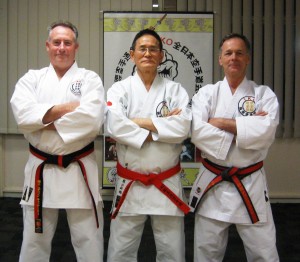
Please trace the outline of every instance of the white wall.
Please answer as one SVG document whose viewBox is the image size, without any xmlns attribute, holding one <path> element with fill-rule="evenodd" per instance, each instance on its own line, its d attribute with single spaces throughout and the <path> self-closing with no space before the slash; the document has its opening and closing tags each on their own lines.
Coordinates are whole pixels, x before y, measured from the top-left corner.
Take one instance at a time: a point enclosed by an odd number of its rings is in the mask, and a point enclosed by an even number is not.
<svg viewBox="0 0 300 262">
<path fill-rule="evenodd" d="M 103 79 L 103 52 L 101 11 L 152 11 L 152 0 L 4 0 L 0 0 L 0 124 L 0 196 L 19 196 L 22 190 L 24 166 L 28 155 L 28 145 L 23 136 L 19 134 L 10 109 L 9 101 L 16 81 L 21 76 L 30 68 L 39 68 L 49 64 L 45 50 L 46 28 L 53 21 L 59 19 L 69 20 L 78 26 L 80 47 L 77 59 L 80 66 L 96 71 Z M 256 82 L 268 84 L 279 93 L 281 105 L 286 105 L 280 126 L 280 138 L 276 139 L 265 162 L 270 190 L 270 194 L 273 199 L 285 199 L 289 201 L 300 198 L 300 167 L 299 163 L 300 149 L 300 138 L 283 138 L 286 137 L 293 137 L 293 126 L 300 122 L 298 118 L 293 120 L 287 115 L 291 109 L 288 105 L 294 105 L 299 108 L 299 99 L 300 90 L 299 86 L 294 88 L 291 93 L 283 93 L 283 85 L 287 91 L 292 83 L 300 83 L 300 74 L 295 74 L 296 70 L 290 70 L 291 66 L 285 63 L 291 59 L 283 59 L 288 55 L 293 56 L 294 64 L 299 67 L 299 48 L 294 53 L 290 54 L 283 48 L 285 39 L 281 39 L 277 42 L 278 36 L 273 35 L 274 30 L 266 30 L 266 24 L 274 24 L 268 20 L 273 15 L 266 11 L 273 9 L 281 10 L 296 10 L 297 14 L 295 30 L 296 34 L 294 46 L 300 46 L 299 41 L 299 0 L 286 1 L 282 0 L 277 0 L 275 9 L 272 1 L 264 0 L 177 0 L 177 11 L 201 12 L 205 11 L 214 12 L 214 74 L 214 82 L 223 76 L 217 62 L 218 51 L 218 43 L 223 35 L 231 31 L 247 33 L 255 44 L 253 66 L 249 69 L 249 74 Z M 102 170 L 102 136 L 96 140 L 96 150 L 100 174 Z M 276 17 L 280 17 L 274 22 L 277 29 L 285 19 L 280 12 Z M 262 15 L 261 10 L 265 10 L 264 18 L 252 23 L 252 12 L 257 17 Z M 109 190 L 102 192 L 106 197 L 113 193 Z M 260 21 L 265 21 L 264 36 Z M 271 53 L 273 47 L 283 51 Z M 262 45 L 269 43 L 265 50 Z M 242 16 L 239 10 L 244 10 Z M 293 122 L 287 126 L 287 122 Z M 163 4 L 163 0 L 158 1 Z"/>
</svg>

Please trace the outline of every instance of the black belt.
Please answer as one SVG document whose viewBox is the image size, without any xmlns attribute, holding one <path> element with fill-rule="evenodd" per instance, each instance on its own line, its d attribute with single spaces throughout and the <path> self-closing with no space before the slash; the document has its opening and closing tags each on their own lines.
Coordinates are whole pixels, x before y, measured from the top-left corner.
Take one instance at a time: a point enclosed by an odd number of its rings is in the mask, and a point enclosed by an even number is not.
<svg viewBox="0 0 300 262">
<path fill-rule="evenodd" d="M 228 181 L 233 183 L 238 191 L 246 207 L 252 223 L 255 223 L 259 221 L 259 219 L 255 209 L 251 200 L 242 182 L 241 181 L 244 177 L 248 176 L 257 171 L 263 167 L 263 161 L 257 163 L 244 168 L 230 167 L 226 167 L 218 165 L 204 158 L 202 164 L 203 162 L 204 167 L 216 175 L 214 179 L 213 178 L 206 188 L 202 196 L 202 197 L 212 188 L 216 185 L 223 181 Z"/>
<path fill-rule="evenodd" d="M 99 227 L 98 216 L 95 201 L 89 186 L 85 168 L 83 163 L 80 159 L 90 154 L 94 151 L 94 144 L 93 142 L 88 145 L 80 150 L 66 155 L 53 155 L 43 152 L 29 144 L 31 154 L 44 161 L 37 167 L 35 178 L 35 186 L 34 205 L 35 227 L 35 233 L 43 233 L 42 212 L 43 186 L 43 171 L 45 164 L 53 164 L 62 167 L 66 168 L 70 163 L 75 162 L 79 164 L 83 177 L 89 191 L 91 197 L 96 220 L 97 228 Z"/>
</svg>

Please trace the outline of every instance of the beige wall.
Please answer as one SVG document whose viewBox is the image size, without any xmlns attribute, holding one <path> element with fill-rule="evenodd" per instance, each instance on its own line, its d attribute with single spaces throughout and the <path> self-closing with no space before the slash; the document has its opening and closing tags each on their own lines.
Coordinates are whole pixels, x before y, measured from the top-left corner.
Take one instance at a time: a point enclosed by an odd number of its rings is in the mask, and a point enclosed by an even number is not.
<svg viewBox="0 0 300 262">
<path fill-rule="evenodd" d="M 285 103 L 285 110 L 281 110 L 282 118 L 279 130 L 279 137 L 271 148 L 270 153 L 265 162 L 272 199 L 285 199 L 289 201 L 300 199 L 300 168 L 298 164 L 300 153 L 300 141 L 296 126 L 300 118 L 291 119 L 288 113 L 292 110 L 299 110 L 299 86 L 297 90 L 293 83 L 299 83 L 300 79 L 287 56 L 293 57 L 292 61 L 299 69 L 299 35 L 299 0 L 293 0 L 288 1 L 246 0 L 177 0 L 177 10 L 184 12 L 214 12 L 214 82 L 221 78 L 222 74 L 217 62 L 218 51 L 218 44 L 222 36 L 230 31 L 243 32 L 254 42 L 253 66 L 249 69 L 248 76 L 258 83 L 263 83 L 272 87 L 279 96 L 281 106 Z M 0 196 L 19 196 L 22 190 L 24 166 L 28 155 L 28 145 L 23 136 L 19 134 L 10 109 L 9 101 L 16 81 L 21 76 L 30 68 L 40 68 L 49 64 L 45 50 L 46 28 L 53 21 L 59 19 L 69 20 L 78 26 L 80 47 L 77 59 L 80 66 L 96 71 L 103 79 L 103 61 L 102 20 L 101 11 L 152 11 L 152 0 L 5 0 L 0 0 L 0 127 Z M 261 15 L 262 10 L 281 10 L 281 6 L 286 10 L 297 10 L 295 33 L 296 41 L 285 42 L 283 36 L 273 34 L 274 30 L 268 30 L 267 26 L 274 23 L 268 20 L 273 15 L 265 11 L 264 19 L 253 21 L 252 13 L 257 17 Z M 101 174 L 102 152 L 102 136 L 96 140 L 96 151 Z M 281 22 L 286 20 L 279 11 L 274 22 L 276 29 L 281 28 Z M 294 46 L 298 46 L 297 52 L 289 54 L 289 42 Z M 112 195 L 112 191 L 103 191 L 104 196 Z M 259 21 L 265 21 L 264 32 Z M 286 37 L 290 36 L 290 32 L 285 32 L 283 28 Z M 288 106 L 295 104 L 295 109 Z M 283 91 L 282 86 L 290 92 Z M 164 0 L 158 0 L 161 5 Z M 276 2 L 277 7 L 272 6 Z M 244 10 L 242 16 L 240 10 Z M 286 1 L 287 6 L 283 6 Z"/>
</svg>

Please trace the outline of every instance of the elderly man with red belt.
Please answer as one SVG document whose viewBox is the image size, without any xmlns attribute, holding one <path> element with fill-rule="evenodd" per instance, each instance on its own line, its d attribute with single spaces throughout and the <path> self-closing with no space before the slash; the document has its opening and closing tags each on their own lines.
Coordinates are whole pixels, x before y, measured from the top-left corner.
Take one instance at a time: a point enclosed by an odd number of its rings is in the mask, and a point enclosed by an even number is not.
<svg viewBox="0 0 300 262">
<path fill-rule="evenodd" d="M 180 177 L 180 169 L 179 156 L 181 152 L 182 143 L 187 137 L 190 129 L 191 111 L 188 107 L 189 99 L 187 92 L 181 85 L 158 75 L 157 69 L 164 56 L 161 39 L 153 30 L 146 29 L 139 32 L 134 39 L 130 53 L 131 57 L 137 68 L 134 75 L 114 84 L 108 91 L 107 96 L 108 104 L 107 127 L 108 132 L 117 142 L 118 163 L 117 168 L 118 172 L 113 207 L 113 219 L 111 223 L 111 232 L 108 249 L 108 262 L 132 262 L 137 261 L 137 253 L 146 219 L 150 215 L 157 251 L 156 261 L 185 262 L 184 214 L 188 212 L 189 208 L 185 203 Z"/>
</svg>

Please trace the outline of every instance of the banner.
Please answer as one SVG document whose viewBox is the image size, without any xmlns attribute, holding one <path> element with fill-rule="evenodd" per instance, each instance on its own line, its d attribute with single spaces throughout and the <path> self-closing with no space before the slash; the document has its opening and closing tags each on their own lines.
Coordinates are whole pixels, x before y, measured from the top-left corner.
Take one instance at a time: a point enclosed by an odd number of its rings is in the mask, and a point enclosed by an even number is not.
<svg viewBox="0 0 300 262">
<path fill-rule="evenodd" d="M 134 37 L 141 29 L 151 28 L 159 34 L 163 43 L 164 59 L 158 69 L 159 74 L 181 84 L 187 91 L 190 98 L 203 86 L 212 82 L 213 34 L 213 14 L 203 13 L 158 13 L 146 12 L 142 13 L 130 12 L 103 12 L 104 26 L 104 86 L 106 91 L 113 83 L 121 80 L 133 74 L 135 69 L 130 57 L 129 51 Z M 201 158 L 199 150 L 187 138 L 182 147 L 182 152 L 180 156 L 182 166 L 181 179 L 184 187 L 191 187 L 198 173 L 199 165 Z M 111 137 L 104 136 L 104 154 L 102 188 L 107 188 L 114 187 L 116 172 L 116 164 L 117 156 L 115 142 Z"/>
</svg>

